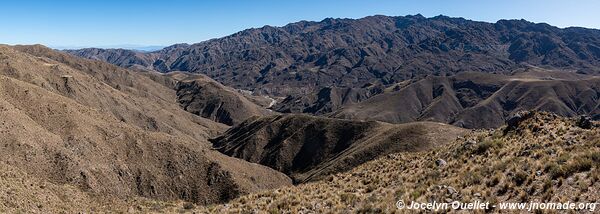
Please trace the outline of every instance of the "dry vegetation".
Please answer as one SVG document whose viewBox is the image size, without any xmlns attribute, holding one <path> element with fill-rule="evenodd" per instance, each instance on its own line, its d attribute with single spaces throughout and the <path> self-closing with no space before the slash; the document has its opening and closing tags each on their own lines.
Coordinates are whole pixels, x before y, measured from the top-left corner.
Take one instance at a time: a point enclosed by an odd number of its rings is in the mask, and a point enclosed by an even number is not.
<svg viewBox="0 0 600 214">
<path fill-rule="evenodd" d="M 175 91 L 135 72 L 104 63 L 81 59 L 40 46 L 23 46 L 15 47 L 0 45 L 0 213 L 30 212 L 53 213 L 60 211 L 72 213 L 111 209 L 127 210 L 128 201 L 141 197 L 154 200 L 184 200 L 200 204 L 223 203 L 242 194 L 291 184 L 291 180 L 283 174 L 269 168 L 226 156 L 210 149 L 209 138 L 225 130 L 226 126 L 192 114 L 179 108 Z M 102 204 L 110 205 L 106 209 Z"/>
<path fill-rule="evenodd" d="M 444 149 L 435 151 L 416 153 L 396 153 L 364 164 L 348 172 L 335 175 L 322 181 L 244 196 L 223 205 L 202 207 L 199 212 L 220 213 L 224 212 L 241 213 L 351 213 L 403 213 L 394 206 L 397 200 L 426 202 L 434 200 L 439 202 L 456 200 L 467 202 L 477 200 L 495 202 L 526 202 L 530 201 L 573 202 L 598 202 L 600 183 L 600 132 L 597 126 L 591 130 L 578 127 L 573 119 L 564 119 L 548 113 L 536 113 L 530 118 L 519 123 L 517 127 L 509 131 L 505 129 L 474 131 L 465 137 L 461 137 Z M 438 166 L 436 160 L 445 160 L 446 165 Z"/>
<path fill-rule="evenodd" d="M 55 213 L 96 212 L 171 213 L 185 212 L 208 213 L 384 213 L 403 212 L 394 206 L 398 199 L 421 201 L 508 201 L 597 202 L 599 198 L 600 132 L 597 124 L 590 129 L 581 128 L 575 119 L 565 119 L 549 113 L 536 113 L 508 128 L 474 131 L 438 149 L 418 152 L 389 154 L 342 173 L 327 176 L 321 180 L 296 186 L 286 186 L 292 181 L 281 173 L 266 167 L 225 156 L 211 149 L 207 139 L 225 130 L 225 126 L 181 110 L 176 103 L 177 97 L 175 91 L 146 76 L 103 63 L 79 59 L 38 46 L 0 47 L 0 213 Z M 201 206 L 231 200 L 228 204 Z M 449 136 L 448 130 L 438 137 Z M 394 137 L 390 143 L 401 142 Z"/>
<path fill-rule="evenodd" d="M 221 152 L 228 155 L 270 167 L 284 173 L 293 179 L 295 183 L 302 183 L 319 180 L 328 175 L 349 170 L 363 163 L 384 155 L 400 152 L 409 152 L 424 151 L 442 147 L 457 137 L 465 134 L 468 130 L 445 124 L 429 122 L 418 122 L 402 124 L 391 124 L 373 121 L 358 121 L 327 118 L 298 114 L 287 114 L 275 116 L 254 117 L 231 129 L 216 139 L 211 140 L 214 147 Z"/>
</svg>

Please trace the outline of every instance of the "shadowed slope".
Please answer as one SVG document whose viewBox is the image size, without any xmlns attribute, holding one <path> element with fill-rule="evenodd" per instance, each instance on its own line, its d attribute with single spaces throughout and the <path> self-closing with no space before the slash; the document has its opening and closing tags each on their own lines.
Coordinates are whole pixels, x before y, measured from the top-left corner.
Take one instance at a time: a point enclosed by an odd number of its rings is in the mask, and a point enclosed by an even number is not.
<svg viewBox="0 0 600 214">
<path fill-rule="evenodd" d="M 504 129 L 476 131 L 445 145 L 443 150 L 391 154 L 363 164 L 347 172 L 336 174 L 325 180 L 283 188 L 265 193 L 245 195 L 225 205 L 199 208 L 199 212 L 235 213 L 250 209 L 292 212 L 323 213 L 327 212 L 348 213 L 412 213 L 416 211 L 396 208 L 396 202 L 402 200 L 408 205 L 407 200 L 422 203 L 459 201 L 465 203 L 476 201 L 490 202 L 489 210 L 480 212 L 499 213 L 519 213 L 544 212 L 544 210 L 530 211 L 524 209 L 500 210 L 498 204 L 503 202 L 544 201 L 555 201 L 591 203 L 598 201 L 600 189 L 600 123 L 589 129 L 584 129 L 576 125 L 576 120 L 545 113 L 535 113 L 514 124 L 508 132 Z M 598 211 L 597 205 L 594 210 L 587 209 L 574 211 L 582 213 L 594 213 Z M 450 208 L 437 211 L 453 213 L 457 211 Z"/>
<path fill-rule="evenodd" d="M 191 74 L 179 72 L 166 74 L 178 81 L 174 87 L 177 92 L 177 100 L 183 109 L 194 114 L 228 125 L 235 125 L 253 116 L 260 116 L 272 114 L 271 111 L 264 108 L 251 101 L 245 96 L 233 89 L 225 86 L 203 75 L 197 74 Z M 260 99 L 259 96 L 253 99 Z"/>
<path fill-rule="evenodd" d="M 304 182 L 319 179 L 331 173 L 349 170 L 355 166 L 383 155 L 396 152 L 413 151 L 420 151 L 440 146 L 462 134 L 466 131 L 452 126 L 436 123 L 414 123 L 398 125 L 394 125 L 378 122 L 368 122 L 321 118 L 304 115 L 293 115 L 288 115 L 253 118 L 231 129 L 222 136 L 212 140 L 215 147 L 220 151 L 225 154 L 268 166 L 290 175 L 297 182 Z"/>
</svg>

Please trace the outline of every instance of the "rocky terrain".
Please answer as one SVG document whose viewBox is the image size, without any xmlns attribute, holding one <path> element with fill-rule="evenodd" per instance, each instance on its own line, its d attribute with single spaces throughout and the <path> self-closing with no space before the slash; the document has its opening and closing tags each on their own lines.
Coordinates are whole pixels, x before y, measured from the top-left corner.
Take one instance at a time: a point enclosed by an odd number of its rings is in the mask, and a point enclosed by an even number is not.
<svg viewBox="0 0 600 214">
<path fill-rule="evenodd" d="M 550 71 L 532 68 L 509 75 L 477 73 L 468 72 L 446 77 L 430 76 L 412 83 L 395 91 L 378 95 L 358 103 L 348 104 L 333 112 L 329 116 L 350 119 L 363 119 L 376 120 L 394 123 L 402 123 L 416 121 L 434 121 L 446 123 L 468 128 L 495 128 L 501 126 L 510 114 L 523 110 L 536 110 L 554 112 L 562 116 L 571 117 L 579 115 L 588 115 L 595 119 L 600 119 L 600 78 L 593 76 L 577 75 L 560 71 Z"/>
<path fill-rule="evenodd" d="M 222 84 L 240 90 L 244 90 L 256 95 L 269 95 L 277 101 L 270 109 L 283 113 L 303 113 L 349 119 L 365 119 L 396 123 L 419 121 L 433 121 L 451 124 L 466 128 L 494 128 L 502 125 L 507 116 L 520 110 L 541 110 L 554 112 L 562 116 L 588 115 L 595 119 L 600 118 L 598 79 L 600 61 L 600 30 L 580 28 L 561 28 L 519 20 L 501 20 L 495 23 L 480 22 L 442 16 L 428 18 L 417 16 L 372 16 L 359 19 L 328 19 L 318 22 L 299 22 L 280 27 L 269 26 L 241 31 L 232 35 L 195 44 L 178 44 L 148 54 L 124 50 L 83 49 L 67 51 L 74 55 L 108 62 L 121 66 L 162 72 L 181 71 L 204 74 Z M 191 112 L 228 125 L 237 124 L 251 115 L 265 115 L 243 101 L 236 102 L 243 110 L 236 116 L 229 116 L 231 111 L 219 112 L 219 99 L 201 100 L 190 94 L 200 94 L 197 87 L 181 83 L 186 90 L 180 101 Z"/>
<path fill-rule="evenodd" d="M 122 202 L 139 197 L 155 200 L 182 200 L 199 204 L 223 203 L 242 194 L 291 184 L 291 180 L 283 174 L 264 166 L 229 157 L 211 149 L 209 139 L 226 130 L 226 126 L 184 111 L 178 104 L 175 90 L 166 87 L 139 73 L 117 67 L 103 62 L 81 59 L 40 46 L 0 46 L 0 147 L 0 166 L 3 170 L 0 176 L 4 191 L 0 194 L 0 212 L 55 212 L 67 207 L 74 212 L 82 211 L 89 212 L 87 206 L 94 206 L 103 201 L 117 200 Z M 34 203 L 29 198 L 36 195 Z"/>
<path fill-rule="evenodd" d="M 446 202 L 459 201 L 463 202 L 488 201 L 494 204 L 501 202 L 527 202 L 531 201 L 564 202 L 598 202 L 600 192 L 600 125 L 586 122 L 581 122 L 579 118 L 562 118 L 554 114 L 546 113 L 523 113 L 511 120 L 511 125 L 493 130 L 473 131 L 465 137 L 460 137 L 448 144 L 444 148 L 421 152 L 391 154 L 366 163 L 346 172 L 333 175 L 324 180 L 243 196 L 225 204 L 198 208 L 199 212 L 230 213 L 262 211 L 274 213 L 326 213 L 330 211 L 356 213 L 414 213 L 409 210 L 401 210 L 395 207 L 398 200 L 424 202 Z M 486 212 L 516 213 L 528 211 L 493 209 Z M 578 213 L 594 213 L 589 210 L 579 210 Z M 177 210 L 174 206 L 165 210 Z"/>
<path fill-rule="evenodd" d="M 221 136 L 212 141 L 215 148 L 224 154 L 267 166 L 287 174 L 297 183 L 318 180 L 330 174 L 349 170 L 358 165 L 383 155 L 400 152 L 409 152 L 422 151 L 442 147 L 448 142 L 465 133 L 466 130 L 444 124 L 427 122 L 411 123 L 395 125 L 373 121 L 369 122 L 322 118 L 305 115 L 291 114 L 250 119 L 231 129 Z"/>
<path fill-rule="evenodd" d="M 122 67 L 136 69 L 144 69 L 148 68 L 152 66 L 150 63 L 155 59 L 144 52 L 137 51 L 133 50 L 121 49 L 112 49 L 90 48 L 86 48 L 85 51 L 86 58 L 96 60 L 108 62 Z M 74 53 L 78 52 L 66 50 L 67 52 Z M 82 51 L 80 54 L 84 54 Z"/>
<path fill-rule="evenodd" d="M 384 92 L 384 87 L 380 85 L 372 85 L 368 84 L 360 88 L 349 88 L 329 87 L 325 87 L 315 92 L 301 95 L 292 95 L 288 96 L 280 102 L 271 107 L 274 111 L 285 113 L 307 113 L 317 115 L 323 115 L 339 109 L 345 106 L 358 103 L 367 99 L 373 96 Z"/>
<path fill-rule="evenodd" d="M 107 50 L 91 49 L 73 50 L 68 52 L 86 58 L 102 60 L 125 67 L 140 67 L 161 72 L 176 71 L 185 71 L 204 74 L 228 86 L 278 96 L 297 95 L 319 90 L 324 87 L 360 88 L 366 84 L 379 84 L 388 85 L 432 74 L 442 76 L 468 71 L 491 73 L 507 73 L 515 69 L 530 65 L 566 69 L 588 74 L 598 74 L 600 62 L 600 30 L 577 28 L 559 28 L 546 24 L 538 24 L 522 20 L 501 20 L 495 23 L 480 22 L 442 16 L 427 18 L 420 15 L 410 16 L 371 16 L 359 19 L 326 19 L 319 22 L 300 21 L 281 27 L 268 26 L 241 31 L 232 35 L 195 44 L 178 44 L 150 53 L 143 54 L 124 50 Z"/>
<path fill-rule="evenodd" d="M 262 99 L 266 99 L 263 97 L 258 97 L 247 94 L 245 95 L 234 89 L 225 86 L 203 75 L 178 72 L 173 72 L 166 75 L 177 81 L 174 86 L 177 96 L 177 101 L 183 109 L 194 114 L 228 125 L 232 125 L 237 124 L 253 116 L 261 116 L 273 114 L 273 112 L 266 109 L 265 103 Z"/>
<path fill-rule="evenodd" d="M 440 16 L 429 18 L 414 16 L 371 16 L 359 19 L 328 19 L 318 22 L 301 21 L 280 27 L 266 26 L 195 44 L 177 44 L 151 53 L 120 49 L 89 49 L 57 51 L 41 46 L 0 46 L 0 199 L 0 213 L 78 213 L 111 212 L 124 213 L 407 213 L 396 208 L 396 200 L 428 202 L 474 201 L 505 202 L 549 201 L 599 202 L 600 123 L 600 87 L 600 30 L 573 27 L 561 28 L 519 20 L 502 20 L 492 23 Z"/>
</svg>

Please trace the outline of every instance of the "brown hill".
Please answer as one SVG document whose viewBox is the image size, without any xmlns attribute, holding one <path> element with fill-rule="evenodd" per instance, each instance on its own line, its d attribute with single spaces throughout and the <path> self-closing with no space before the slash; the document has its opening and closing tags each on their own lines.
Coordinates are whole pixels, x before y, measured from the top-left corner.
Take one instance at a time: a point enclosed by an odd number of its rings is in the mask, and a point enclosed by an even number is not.
<svg viewBox="0 0 600 214">
<path fill-rule="evenodd" d="M 96 60 L 108 62 L 115 65 L 127 68 L 140 69 L 146 69 L 152 67 L 152 62 L 156 59 L 152 55 L 142 52 L 133 50 L 121 49 L 112 49 L 90 48 L 86 48 L 85 51 L 86 58 Z M 73 53 L 73 50 L 67 50 L 67 52 Z M 83 52 L 80 53 L 83 54 Z"/>
<path fill-rule="evenodd" d="M 520 120 L 507 132 L 505 128 L 473 132 L 465 137 L 446 144 L 443 150 L 431 150 L 423 152 L 399 153 L 385 156 L 357 167 L 350 171 L 334 175 L 324 180 L 241 197 L 225 205 L 199 208 L 198 212 L 223 213 L 237 213 L 246 210 L 258 210 L 277 213 L 325 213 L 329 212 L 342 213 L 413 213 L 417 212 L 466 213 L 476 212 L 472 210 L 441 210 L 435 211 L 398 209 L 396 205 L 398 200 L 403 200 L 407 207 L 413 201 L 420 203 L 435 202 L 440 203 L 457 201 L 467 203 L 476 201 L 489 202 L 497 208 L 489 206 L 490 210 L 482 210 L 477 213 L 543 213 L 549 210 L 499 210 L 498 203 L 503 202 L 548 202 L 559 203 L 572 202 L 593 203 L 600 200 L 600 123 L 588 130 L 577 126 L 577 119 L 567 119 L 546 113 L 536 113 Z M 596 213 L 599 209 L 596 205 L 593 210 L 550 210 L 550 212 Z"/>
<path fill-rule="evenodd" d="M 77 58 L 65 53 L 57 52 L 42 46 L 16 46 L 13 48 L 22 53 L 15 53 L 13 58 L 7 56 L 2 68 L 5 76 L 15 78 L 39 86 L 46 90 L 76 101 L 80 104 L 105 111 L 122 121 L 149 130 L 189 136 L 202 140 L 213 136 L 228 127 L 215 123 L 209 120 L 189 114 L 178 114 L 182 111 L 175 101 L 176 97 L 174 90 L 164 86 L 143 75 L 105 63 Z M 34 60 L 36 63 L 27 63 Z"/>
<path fill-rule="evenodd" d="M 455 76 L 445 77 L 429 77 L 410 84 L 394 92 L 378 95 L 359 103 L 346 106 L 330 115 L 334 117 L 350 119 L 365 119 L 376 120 L 393 123 L 400 123 L 416 121 L 434 121 L 452 124 L 467 128 L 493 128 L 502 125 L 507 117 L 513 113 L 523 110 L 538 110 L 554 112 L 562 116 L 589 115 L 596 119 L 600 118 L 600 78 L 559 72 L 546 71 L 533 68 L 527 71 L 520 71 L 511 76 L 507 75 L 476 73 L 462 73 Z"/>
<path fill-rule="evenodd" d="M 306 115 L 289 114 L 284 115 L 256 118 L 250 119 L 231 129 L 222 136 L 212 140 L 215 147 L 224 154 L 268 166 L 289 175 L 297 182 L 316 180 L 333 173 L 349 170 L 358 165 L 383 155 L 397 152 L 414 151 L 421 151 L 441 146 L 466 132 L 465 130 L 452 126 L 436 123 L 426 122 L 395 125 L 378 122 L 366 122 L 314 117 Z"/>
<path fill-rule="evenodd" d="M 177 100 L 183 109 L 194 114 L 228 125 L 235 125 L 253 116 L 260 116 L 272 114 L 273 112 L 249 100 L 255 101 L 261 97 L 253 97 L 249 95 L 244 96 L 239 92 L 234 89 L 225 86 L 203 75 L 178 72 L 166 74 L 177 81 L 174 87 L 177 92 Z"/>
<path fill-rule="evenodd" d="M 241 194 L 289 184 L 291 180 L 284 175 L 269 168 L 228 157 L 210 149 L 208 138 L 225 130 L 225 126 L 189 113 L 178 107 L 175 91 L 160 84 L 143 75 L 101 62 L 80 59 L 39 46 L 20 46 L 16 47 L 0 46 L 0 147 L 0 162 L 17 176 L 24 176 L 23 179 L 53 184 L 52 190 L 69 189 L 83 195 L 90 195 L 108 200 L 141 197 L 165 200 L 179 199 L 204 204 L 223 202 Z M 53 193 L 51 204 L 40 202 L 39 211 L 48 213 L 52 204 L 67 203 L 76 211 L 85 211 L 85 205 L 79 206 L 76 200 L 60 198 L 63 193 Z M 15 201 L 24 201 L 28 194 L 39 190 L 20 186 L 10 186 Z M 7 210 L 20 210 L 19 203 L 3 203 Z M 41 200 L 46 196 L 41 194 L 37 199 Z"/>
<path fill-rule="evenodd" d="M 332 112 L 344 106 L 361 102 L 373 96 L 383 92 L 383 86 L 366 85 L 360 88 L 350 88 L 328 87 L 323 88 L 316 92 L 302 95 L 290 95 L 288 96 L 280 102 L 271 107 L 274 111 L 285 113 L 308 113 L 316 115 L 320 115 Z"/>
<path fill-rule="evenodd" d="M 139 66 L 163 72 L 174 71 L 185 71 L 204 74 L 228 86 L 278 96 L 303 94 L 326 87 L 357 88 L 370 83 L 387 85 L 432 74 L 442 76 L 468 71 L 492 73 L 508 73 L 515 69 L 530 65 L 576 70 L 581 73 L 600 74 L 600 31 L 595 29 L 575 28 L 559 28 L 542 23 L 538 24 L 522 20 L 501 20 L 495 23 L 480 22 L 443 16 L 427 18 L 420 15 L 410 16 L 371 16 L 359 19 L 338 19 L 328 18 L 318 22 L 301 21 L 281 27 L 266 26 L 261 28 L 244 30 L 229 36 L 190 45 L 180 44 L 141 56 L 122 50 L 106 50 L 88 49 L 68 51 L 78 56 L 103 60 L 126 67 Z"/>
</svg>

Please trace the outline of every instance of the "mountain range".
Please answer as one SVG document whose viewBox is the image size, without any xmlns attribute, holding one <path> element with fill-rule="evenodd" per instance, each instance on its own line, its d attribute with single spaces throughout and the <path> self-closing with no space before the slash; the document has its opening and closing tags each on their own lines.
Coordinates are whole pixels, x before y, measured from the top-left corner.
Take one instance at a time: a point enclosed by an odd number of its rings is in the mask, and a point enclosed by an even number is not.
<svg viewBox="0 0 600 214">
<path fill-rule="evenodd" d="M 359 19 L 328 19 L 318 22 L 299 22 L 280 27 L 265 27 L 245 30 L 232 35 L 195 44 L 178 44 L 150 53 L 110 49 L 82 49 L 68 52 L 77 56 L 104 61 L 124 67 L 162 72 L 182 71 L 203 74 L 229 87 L 271 97 L 278 101 L 270 109 L 283 113 L 306 113 L 338 118 L 378 120 L 393 123 L 420 121 L 437 121 L 468 128 L 491 128 L 500 126 L 509 115 L 521 110 L 541 110 L 555 112 L 562 116 L 588 115 L 596 119 L 600 118 L 598 78 L 600 61 L 600 30 L 573 27 L 561 28 L 519 20 L 501 20 L 495 23 L 480 22 L 442 16 L 428 18 L 416 16 L 372 16 Z"/>
<path fill-rule="evenodd" d="M 142 52 L 150 52 L 159 50 L 164 48 L 167 46 L 153 45 L 144 45 L 126 44 L 123 44 L 119 45 L 103 45 L 90 47 L 82 46 L 50 46 L 50 48 L 58 50 L 74 50 L 88 48 L 110 49 L 121 49 L 137 51 Z"/>
<path fill-rule="evenodd" d="M 1 136 L 0 183 L 11 189 L 1 192 L 0 210 L 10 212 L 58 212 L 68 210 L 73 212 L 110 210 L 122 211 L 132 205 L 143 207 L 148 204 L 178 201 L 202 205 L 222 203 L 245 194 L 291 185 L 293 175 L 297 182 L 320 179 L 333 173 L 347 171 L 360 164 L 389 153 L 419 151 L 440 146 L 466 131 L 453 126 L 436 123 L 417 123 L 398 125 L 384 123 L 322 118 L 295 114 L 281 115 L 265 108 L 273 101 L 224 86 L 203 75 L 179 72 L 165 74 L 136 71 L 122 68 L 103 62 L 84 59 L 41 46 L 4 46 L 0 47 L 0 132 Z M 304 159 L 310 157 L 315 160 L 310 164 L 288 165 L 290 159 Z M 251 154 L 246 160 L 235 158 L 233 147 L 240 154 Z M 273 156 L 271 165 L 259 160 Z M 253 149 L 272 152 L 268 154 L 254 153 Z M 291 143 L 289 149 L 280 146 Z M 394 145 L 399 139 L 405 143 Z M 297 125 L 288 128 L 289 122 Z M 313 152 L 312 147 L 322 148 Z M 249 144 L 240 148 L 238 144 Z M 304 130 L 302 135 L 296 130 Z"/>
<path fill-rule="evenodd" d="M 414 16 L 371 16 L 359 19 L 328 19 L 318 22 L 302 21 L 279 27 L 266 26 L 195 44 L 178 44 L 152 52 L 97 48 L 58 51 L 40 45 L 26 46 L 0 45 L 0 148 L 0 213 L 93 213 L 97 212 L 160 213 L 327 212 L 396 213 L 396 200 L 437 201 L 473 200 L 522 202 L 527 201 L 598 201 L 600 170 L 600 118 L 600 29 L 562 28 L 520 20 L 501 20 L 493 24 L 440 16 L 429 18 Z"/>
<path fill-rule="evenodd" d="M 261 28 L 245 30 L 225 37 L 194 44 L 179 44 L 149 53 L 137 53 L 125 50 L 110 50 L 87 49 L 67 51 L 81 57 L 101 60 L 124 67 L 140 68 L 162 72 L 181 71 L 204 74 L 228 86 L 274 96 L 284 96 L 304 93 L 331 86 L 357 88 L 369 84 L 392 84 L 429 75 L 445 76 L 467 71 L 491 73 L 509 73 L 514 70 L 528 65 L 561 69 L 584 74 L 600 74 L 600 30 L 573 27 L 569 28 L 559 28 L 546 24 L 538 24 L 522 20 L 501 20 L 495 23 L 480 22 L 442 16 L 427 18 L 420 15 L 410 16 L 372 16 L 359 19 L 336 19 L 330 18 L 317 22 L 301 21 L 281 27 L 266 26 Z"/>
</svg>

